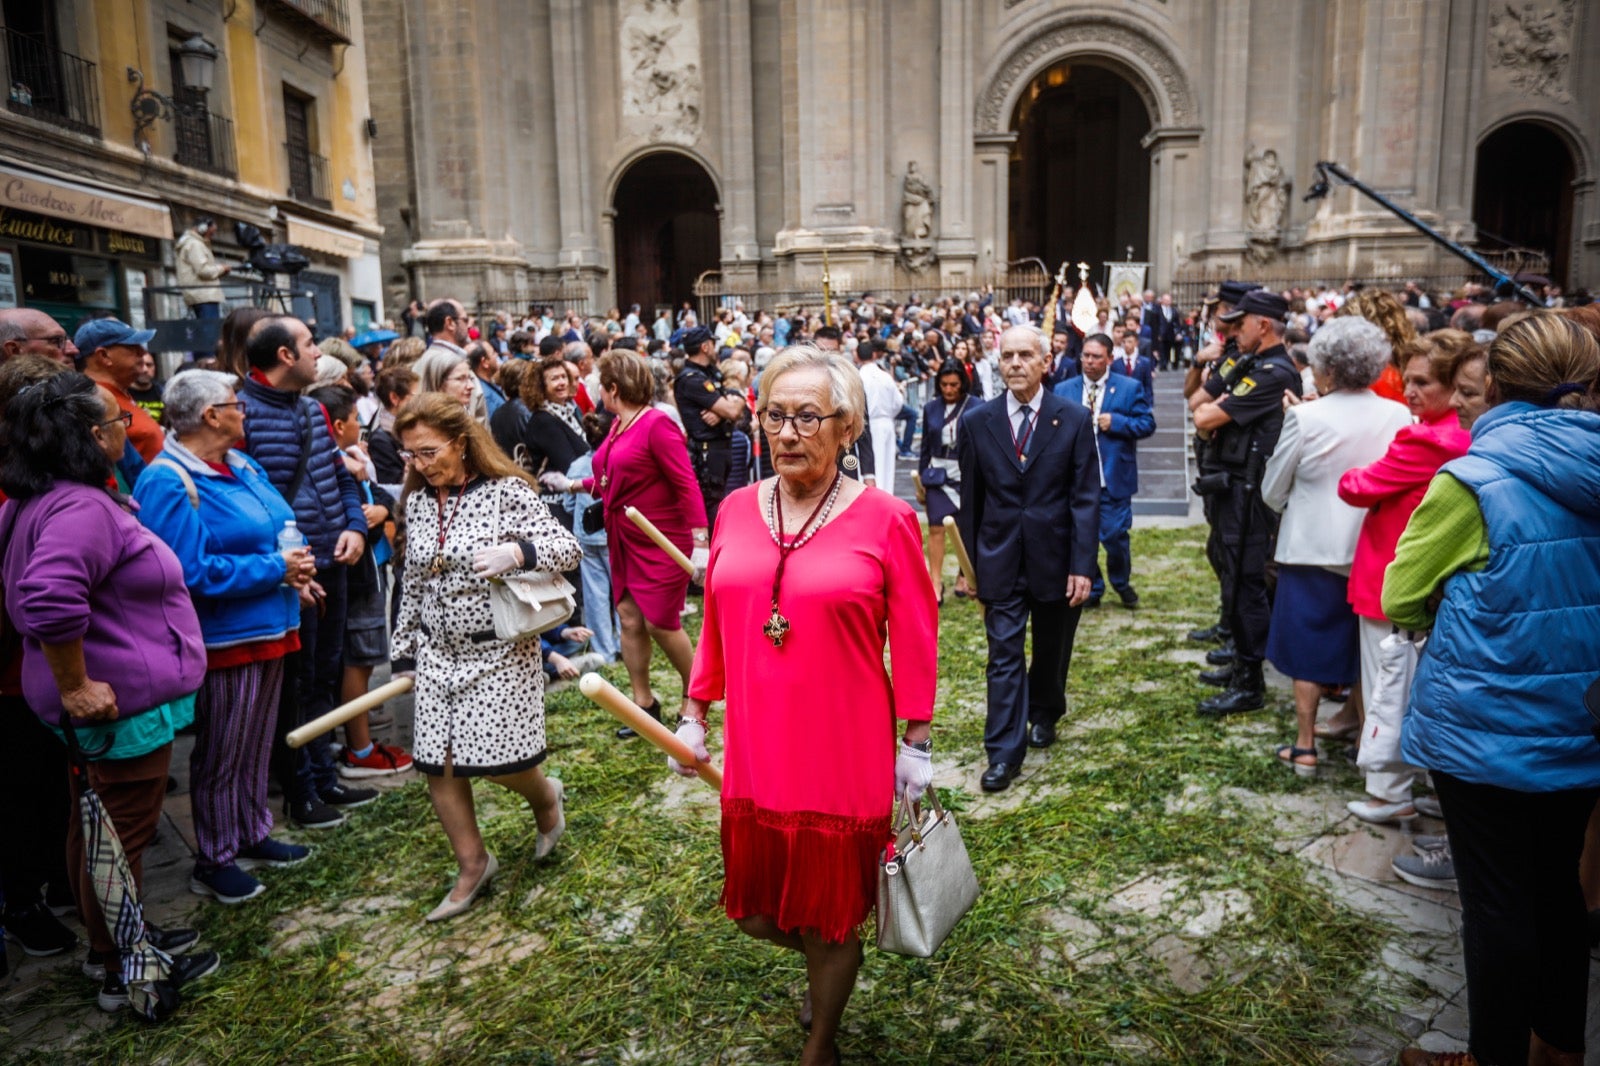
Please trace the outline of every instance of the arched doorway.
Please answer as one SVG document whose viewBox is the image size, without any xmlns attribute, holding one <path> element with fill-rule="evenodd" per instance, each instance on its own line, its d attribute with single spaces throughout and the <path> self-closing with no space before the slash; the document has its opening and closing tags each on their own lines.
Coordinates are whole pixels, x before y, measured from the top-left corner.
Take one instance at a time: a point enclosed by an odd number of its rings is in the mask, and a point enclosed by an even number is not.
<svg viewBox="0 0 1600 1066">
<path fill-rule="evenodd" d="M 1097 279 L 1102 261 L 1126 259 L 1131 244 L 1135 260 L 1149 259 L 1150 161 L 1140 139 L 1151 129 L 1152 119 L 1137 90 L 1127 79 L 1102 66 L 1064 60 L 1039 73 L 1023 91 L 1015 107 L 1011 127 L 1018 135 L 1010 153 L 1009 244 L 1011 259 L 1036 256 L 1053 268 L 1063 260 L 1090 262 Z"/>
<path fill-rule="evenodd" d="M 613 199 L 617 303 L 624 309 L 638 302 L 649 320 L 655 306 L 678 306 L 693 298 L 693 282 L 701 272 L 720 266 L 720 228 L 716 187 L 707 173 L 695 160 L 671 151 L 647 155 L 632 163 L 620 179 Z"/>
<path fill-rule="evenodd" d="M 1547 253 L 1553 282 L 1565 286 L 1570 259 L 1574 198 L 1575 162 L 1567 145 L 1554 130 L 1537 122 L 1519 121 L 1498 128 L 1481 142 L 1477 151 L 1473 213 L 1480 248 L 1523 247 Z"/>
</svg>

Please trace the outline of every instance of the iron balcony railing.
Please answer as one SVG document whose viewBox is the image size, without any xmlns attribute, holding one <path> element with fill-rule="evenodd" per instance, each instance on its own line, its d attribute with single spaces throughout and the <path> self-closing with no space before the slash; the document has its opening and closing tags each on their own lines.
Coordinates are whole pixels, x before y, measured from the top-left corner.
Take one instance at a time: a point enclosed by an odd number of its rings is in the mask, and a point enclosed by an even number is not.
<svg viewBox="0 0 1600 1066">
<path fill-rule="evenodd" d="M 304 28 L 332 43 L 352 44 L 349 15 L 346 0 L 264 0 L 264 6 L 274 9 L 291 20 L 303 24 Z"/>
<path fill-rule="evenodd" d="M 13 112 L 98 137 L 101 133 L 98 88 L 95 63 L 50 47 L 36 37 L 0 28 L 4 51 L 7 108 Z"/>
<path fill-rule="evenodd" d="M 286 142 L 284 146 L 287 154 L 289 180 L 288 195 L 293 199 L 324 208 L 331 208 L 327 159 L 293 143 Z"/>
<path fill-rule="evenodd" d="M 229 119 L 209 111 L 204 106 L 180 105 L 174 112 L 174 129 L 176 140 L 175 160 L 181 164 L 229 178 L 237 177 L 237 168 L 233 124 Z"/>
</svg>

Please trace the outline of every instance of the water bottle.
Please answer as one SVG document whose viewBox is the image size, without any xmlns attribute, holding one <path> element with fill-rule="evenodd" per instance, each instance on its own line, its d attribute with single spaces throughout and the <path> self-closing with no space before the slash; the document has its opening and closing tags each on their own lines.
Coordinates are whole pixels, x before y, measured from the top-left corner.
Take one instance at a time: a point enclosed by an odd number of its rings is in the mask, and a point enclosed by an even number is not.
<svg viewBox="0 0 1600 1066">
<path fill-rule="evenodd" d="M 308 546 L 308 542 L 304 535 L 299 529 L 295 520 L 285 521 L 283 528 L 277 535 L 277 548 L 280 553 L 302 549 Z"/>
</svg>

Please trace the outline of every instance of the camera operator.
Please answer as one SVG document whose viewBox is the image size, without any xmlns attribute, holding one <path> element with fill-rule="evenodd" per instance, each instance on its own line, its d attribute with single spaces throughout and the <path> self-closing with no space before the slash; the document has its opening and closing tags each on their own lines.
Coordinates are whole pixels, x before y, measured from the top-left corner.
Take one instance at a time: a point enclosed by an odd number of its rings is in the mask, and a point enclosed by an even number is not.
<svg viewBox="0 0 1600 1066">
<path fill-rule="evenodd" d="M 1265 506 L 1259 491 L 1261 475 L 1283 428 L 1283 394 L 1301 395 L 1301 379 L 1283 345 L 1288 306 L 1281 296 L 1259 289 L 1245 293 L 1235 307 L 1217 319 L 1235 325 L 1239 358 L 1229 369 L 1220 369 L 1216 393 L 1209 381 L 1193 416 L 1196 429 L 1212 433 L 1206 448 L 1206 468 L 1195 489 L 1213 502 L 1213 527 L 1220 549 L 1217 554 L 1234 646 L 1232 665 L 1201 676 L 1202 680 L 1227 686 L 1223 693 L 1200 701 L 1199 714 L 1213 717 L 1261 708 L 1265 704 L 1262 668 L 1270 616 L 1265 572 L 1277 526 L 1277 515 Z"/>
</svg>

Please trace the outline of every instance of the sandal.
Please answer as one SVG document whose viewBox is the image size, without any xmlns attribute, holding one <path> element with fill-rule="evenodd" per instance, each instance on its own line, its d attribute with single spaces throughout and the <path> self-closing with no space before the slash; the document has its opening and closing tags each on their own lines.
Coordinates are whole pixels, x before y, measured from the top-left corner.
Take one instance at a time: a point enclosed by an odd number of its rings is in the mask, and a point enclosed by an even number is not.
<svg viewBox="0 0 1600 1066">
<path fill-rule="evenodd" d="M 1315 747 L 1302 748 L 1291 745 L 1282 745 L 1276 749 L 1276 757 L 1284 763 L 1292 767 L 1296 775 L 1304 777 L 1314 776 L 1317 771 L 1317 761 L 1318 754 Z M 1300 762 L 1301 759 L 1309 756 L 1313 761 L 1309 763 Z"/>
</svg>

